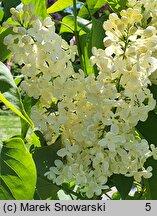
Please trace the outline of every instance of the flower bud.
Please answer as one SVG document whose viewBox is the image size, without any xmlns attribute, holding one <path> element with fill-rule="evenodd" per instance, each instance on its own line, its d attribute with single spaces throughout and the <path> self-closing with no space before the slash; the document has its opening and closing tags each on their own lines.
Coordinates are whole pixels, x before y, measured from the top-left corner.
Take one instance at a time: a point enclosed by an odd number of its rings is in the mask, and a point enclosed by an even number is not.
<svg viewBox="0 0 157 216">
<path fill-rule="evenodd" d="M 13 26 L 13 32 L 18 33 L 18 31 L 19 27 L 15 26 Z"/>
<path fill-rule="evenodd" d="M 134 26 L 132 26 L 129 30 L 129 34 L 134 35 L 132 34 L 136 34 L 135 33 L 137 30 L 138 29 Z"/>
<path fill-rule="evenodd" d="M 127 50 L 126 54 L 128 55 L 135 56 L 136 54 L 136 47 L 134 46 L 130 46 Z"/>
<path fill-rule="evenodd" d="M 129 15 L 133 15 L 134 11 L 134 9 L 130 8 L 129 7 L 126 11 L 127 14 Z"/>
<path fill-rule="evenodd" d="M 10 8 L 10 12 L 13 16 L 14 14 L 15 13 L 18 11 L 14 8 Z"/>
<path fill-rule="evenodd" d="M 156 31 L 155 27 L 151 26 L 148 27 L 144 30 L 143 35 L 146 37 L 150 37 L 154 35 L 152 34 L 156 32 Z"/>
<path fill-rule="evenodd" d="M 13 20 L 18 22 L 20 19 L 20 14 L 15 8 L 11 8 L 10 11 L 11 15 L 12 13 L 12 18 Z"/>
<path fill-rule="evenodd" d="M 22 39 L 22 42 L 25 44 L 29 44 L 31 41 L 31 37 L 27 35 L 24 35 Z"/>
<path fill-rule="evenodd" d="M 126 29 L 125 28 L 124 24 L 119 24 L 118 23 L 117 28 L 120 32 L 122 32 Z"/>
<path fill-rule="evenodd" d="M 53 23 L 50 17 L 46 17 L 43 24 L 45 25 L 43 26 L 50 27 L 54 24 Z"/>
<path fill-rule="evenodd" d="M 6 36 L 3 41 L 4 45 L 12 45 L 14 41 L 13 39 L 13 35 L 10 34 Z"/>
<path fill-rule="evenodd" d="M 121 16 L 126 16 L 126 10 L 122 10 L 120 13 Z"/>
<path fill-rule="evenodd" d="M 129 23 L 128 22 L 128 18 L 126 16 L 122 16 L 121 18 L 121 22 L 125 24 Z"/>
<path fill-rule="evenodd" d="M 111 22 L 116 22 L 114 21 L 119 19 L 119 18 L 117 14 L 113 13 L 109 15 L 109 20 L 110 18 Z"/>
<path fill-rule="evenodd" d="M 28 13 L 25 12 L 22 16 L 22 19 L 24 23 L 30 22 L 29 21 L 30 17 Z"/>
<path fill-rule="evenodd" d="M 137 21 L 141 21 L 141 20 L 143 16 L 140 14 L 139 14 L 135 16 L 135 20 Z"/>
<path fill-rule="evenodd" d="M 38 18 L 37 15 L 33 14 L 32 14 L 30 18 L 29 23 L 30 27 Z"/>
<path fill-rule="evenodd" d="M 138 54 L 146 53 L 148 50 L 146 46 L 143 46 L 139 47 L 139 49 L 137 51 Z"/>
<path fill-rule="evenodd" d="M 109 47 L 112 43 L 111 39 L 107 38 L 104 38 L 103 42 L 105 47 Z"/>
<path fill-rule="evenodd" d="M 26 29 L 23 27 L 19 27 L 18 29 L 18 33 L 22 35 L 26 34 Z"/>
</svg>

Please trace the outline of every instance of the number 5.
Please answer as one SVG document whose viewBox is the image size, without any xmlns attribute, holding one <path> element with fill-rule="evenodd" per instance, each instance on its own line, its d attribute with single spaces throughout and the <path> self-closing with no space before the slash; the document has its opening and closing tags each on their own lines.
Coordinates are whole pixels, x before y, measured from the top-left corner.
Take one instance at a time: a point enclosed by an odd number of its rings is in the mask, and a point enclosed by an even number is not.
<svg viewBox="0 0 157 216">
<path fill-rule="evenodd" d="M 146 211 L 150 211 L 151 209 L 151 203 L 146 203 L 145 208 Z"/>
</svg>

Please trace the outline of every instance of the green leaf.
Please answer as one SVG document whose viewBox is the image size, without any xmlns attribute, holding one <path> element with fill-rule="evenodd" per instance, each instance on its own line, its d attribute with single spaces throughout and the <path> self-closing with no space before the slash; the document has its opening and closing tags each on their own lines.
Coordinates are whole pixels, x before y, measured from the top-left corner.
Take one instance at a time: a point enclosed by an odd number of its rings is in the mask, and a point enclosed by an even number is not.
<svg viewBox="0 0 157 216">
<path fill-rule="evenodd" d="M 137 129 L 140 133 L 149 143 L 150 144 L 155 144 L 153 145 L 157 146 L 157 134 L 156 130 L 157 124 L 157 113 L 156 115 L 154 111 L 151 111 L 148 113 L 148 117 L 146 121 L 144 122 L 139 121 L 139 122 L 136 127 Z"/>
<path fill-rule="evenodd" d="M 34 133 L 32 133 L 31 136 L 28 137 L 27 140 L 29 144 L 30 148 L 31 146 L 30 150 L 31 152 L 31 147 L 33 149 L 37 147 L 41 147 L 41 145 L 39 137 Z"/>
<path fill-rule="evenodd" d="M 31 103 L 31 98 L 28 96 L 26 94 L 22 102 L 25 110 L 26 110 L 28 116 L 30 117 L 31 111 L 31 106 L 32 108 Z M 21 137 L 24 139 L 26 137 L 28 130 L 30 126 L 30 124 L 23 119 L 21 117 Z"/>
<path fill-rule="evenodd" d="M 153 97 L 156 101 L 157 99 L 157 85 L 153 84 L 150 86 L 149 87 L 150 91 L 153 93 Z"/>
<path fill-rule="evenodd" d="M 4 14 L 4 10 L 3 12 L 2 8 L 0 8 L 0 22 L 2 21 Z"/>
<path fill-rule="evenodd" d="M 13 34 L 12 28 L 8 28 L 8 29 L 2 31 L 2 33 L 0 35 L 0 46 L 2 51 L 3 49 L 3 52 L 0 52 L 0 61 L 4 62 L 8 57 L 11 53 L 11 51 L 7 49 L 7 48 L 6 44 L 5 46 L 3 42 L 5 37 L 10 34 Z"/>
<path fill-rule="evenodd" d="M 95 9 L 99 9 L 108 2 L 106 1 L 108 0 L 97 0 L 95 6 L 94 7 Z"/>
<path fill-rule="evenodd" d="M 108 3 L 113 10 L 118 13 L 119 12 L 126 7 L 127 1 L 128 0 L 107 0 Z"/>
<path fill-rule="evenodd" d="M 13 0 L 15 1 L 11 0 L 3 0 L 4 9 L 5 19 L 5 20 L 11 16 L 10 9 L 10 8 L 15 7 L 21 3 L 21 1 L 19 0 Z"/>
<path fill-rule="evenodd" d="M 93 67 L 91 65 L 90 58 L 92 54 L 91 52 L 90 45 L 91 33 L 87 33 L 89 34 L 84 34 L 80 36 L 79 40 L 81 49 L 82 57 L 84 65 L 84 69 L 87 75 L 88 75 L 94 72 L 93 69 Z"/>
<path fill-rule="evenodd" d="M 92 18 L 92 28 L 91 32 L 89 36 L 90 36 L 90 38 L 88 46 L 88 54 L 84 55 L 85 57 L 85 62 L 87 69 L 87 74 L 92 73 L 94 71 L 95 75 L 97 75 L 98 71 L 97 73 L 97 68 L 96 66 L 92 67 L 92 69 L 91 70 L 90 60 L 89 62 L 91 55 L 92 57 L 92 53 L 91 51 L 93 47 L 100 48 L 104 49 L 103 40 L 105 36 L 105 32 L 102 27 L 103 26 L 103 22 L 107 19 L 107 16 L 105 15 L 101 17 L 102 18 L 97 19 L 93 17 Z M 84 43 L 87 41 L 88 41 L 87 39 Z"/>
<path fill-rule="evenodd" d="M 30 124 L 32 127 L 32 128 L 34 127 L 33 123 L 29 117 L 27 115 L 23 107 L 18 89 L 8 68 L 2 63 L 0 61 L 0 101 L 1 101 L 9 108 L 20 117 Z"/>
<path fill-rule="evenodd" d="M 103 28 L 103 22 L 107 20 L 107 16 L 105 15 L 101 17 L 102 18 L 97 19 L 93 17 L 92 18 L 92 25 L 93 23 L 92 28 L 92 47 L 100 48 L 104 48 L 103 41 L 103 40 L 105 36 L 105 32 Z"/>
<path fill-rule="evenodd" d="M 34 133 L 38 138 L 40 142 L 41 146 L 47 146 L 46 140 L 45 139 L 41 131 L 39 130 L 35 130 Z"/>
<path fill-rule="evenodd" d="M 157 161 L 155 160 L 151 157 L 152 158 L 148 158 L 145 164 L 146 167 L 151 166 L 153 168 L 152 173 L 152 177 L 148 179 L 143 179 L 144 185 L 146 189 L 145 195 L 147 200 L 149 199 L 150 200 L 157 200 L 157 194 L 155 189 L 157 188 Z"/>
<path fill-rule="evenodd" d="M 91 52 L 89 48 L 90 37 L 91 31 L 91 23 L 87 20 L 80 17 L 77 17 L 77 29 L 80 37 L 79 38 L 79 42 L 81 50 L 82 57 L 83 63 L 83 67 L 86 74 L 89 74 L 93 72 L 93 69 L 90 64 L 90 60 Z M 69 15 L 65 17 L 64 17 L 62 21 L 64 24 L 61 25 L 60 34 L 66 32 L 74 32 L 75 27 L 74 26 L 74 17 L 73 15 Z M 70 27 L 67 27 L 68 26 Z"/>
<path fill-rule="evenodd" d="M 146 121 L 145 122 L 141 122 L 141 120 L 136 127 L 142 136 L 147 140 L 149 144 L 154 144 L 157 148 L 157 135 L 156 131 L 157 121 L 157 115 L 154 111 L 150 111 L 148 114 L 148 117 Z M 146 199 L 151 199 L 156 200 L 157 198 L 157 194 L 155 190 L 153 189 L 157 187 L 157 161 L 155 160 L 151 157 L 152 158 L 148 158 L 145 164 L 145 166 L 146 168 L 150 166 L 153 168 L 152 174 L 153 174 L 151 178 L 149 179 L 144 179 L 143 181 L 146 188 Z M 155 86 L 153 86 L 152 91 L 154 87 L 154 91 L 155 90 Z M 156 95 L 155 96 L 156 98 Z"/>
<path fill-rule="evenodd" d="M 131 177 L 126 177 L 120 174 L 114 174 L 112 177 L 112 182 L 113 180 L 114 184 L 118 191 L 122 199 L 125 200 L 127 197 L 132 187 L 133 183 L 133 178 Z"/>
<path fill-rule="evenodd" d="M 53 13 L 60 11 L 61 11 L 66 8 L 72 5 L 73 4 L 73 0 L 65 0 L 67 1 L 63 0 L 59 0 L 57 1 L 51 6 L 47 9 L 47 13 L 50 13 L 48 14 Z"/>
<path fill-rule="evenodd" d="M 87 3 L 83 5 L 79 11 L 79 14 L 78 15 L 83 18 L 89 19 L 90 17 L 91 16 L 103 6 L 107 1 L 105 0 L 96 0 L 90 1 L 92 0 L 88 0 L 85 2 Z"/>
<path fill-rule="evenodd" d="M 86 2 L 88 6 L 88 9 L 91 10 L 96 9 L 97 10 L 101 8 L 106 2 L 106 0 L 94 0 L 90 1 L 92 0 L 87 0 Z"/>
<path fill-rule="evenodd" d="M 41 200 L 57 200 L 58 198 L 57 192 L 61 189 L 56 185 L 55 185 L 47 179 L 45 178 L 38 177 L 37 184 L 36 186 L 38 195 L 39 196 Z"/>
<path fill-rule="evenodd" d="M 59 137 L 56 142 L 53 144 L 48 146 L 40 147 L 36 148 L 33 154 L 33 157 L 36 164 L 37 169 L 37 173 L 41 176 L 44 176 L 45 172 L 47 172 L 49 169 L 49 167 L 54 166 L 54 162 L 58 157 L 56 153 L 61 147 L 61 140 Z"/>
<path fill-rule="evenodd" d="M 83 5 L 80 9 L 78 13 L 78 16 L 85 19 L 90 19 L 90 15 L 89 11 L 85 5 Z"/>
<path fill-rule="evenodd" d="M 47 16 L 46 1 L 44 0 L 21 0 L 22 3 L 26 5 L 31 4 L 35 5 L 35 12 L 33 13 L 38 14 L 36 15 L 43 17 L 41 18 L 45 18 Z"/>
<path fill-rule="evenodd" d="M 9 140 L 8 140 L 3 143 L 3 146 L 0 155 L 0 200 L 29 200 L 33 199 L 35 189 L 36 181 L 36 170 L 34 162 L 31 155 L 26 148 L 24 142 L 19 138 L 13 138 Z"/>
<path fill-rule="evenodd" d="M 66 16 L 62 19 L 62 23 L 63 23 L 61 26 L 60 30 L 60 34 L 64 33 L 65 32 L 69 32 L 73 33 L 74 31 L 74 16 L 72 15 L 68 15 Z M 80 34 L 83 34 L 87 32 L 90 32 L 91 28 L 91 25 L 89 21 L 80 17 L 77 17 L 78 31 L 80 31 Z"/>
<path fill-rule="evenodd" d="M 35 149 L 33 156 L 34 160 L 36 164 L 37 170 L 37 177 L 38 175 L 37 183 L 37 187 L 36 189 L 38 194 L 41 199 L 56 199 L 57 197 L 57 193 L 60 188 L 49 181 L 44 175 L 49 169 L 52 166 L 54 166 L 54 162 L 57 158 L 58 160 L 57 152 L 61 147 L 61 140 L 59 137 L 56 142 L 53 144 L 49 146 L 41 147 Z M 48 191 L 47 192 L 47 193 L 44 192 Z M 44 184 L 42 183 L 45 182 Z"/>
</svg>

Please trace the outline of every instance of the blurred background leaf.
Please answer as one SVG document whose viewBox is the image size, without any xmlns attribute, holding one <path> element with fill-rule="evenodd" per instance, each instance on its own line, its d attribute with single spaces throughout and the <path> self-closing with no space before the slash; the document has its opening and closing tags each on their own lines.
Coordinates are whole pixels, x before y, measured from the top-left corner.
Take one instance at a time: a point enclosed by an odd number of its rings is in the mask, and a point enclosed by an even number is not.
<svg viewBox="0 0 157 216">
<path fill-rule="evenodd" d="M 43 18 L 45 18 L 47 15 L 47 4 L 45 0 L 21 0 L 22 3 L 27 5 L 27 4 L 31 3 L 31 4 L 35 5 L 35 14 L 36 14 L 42 17 Z"/>
</svg>

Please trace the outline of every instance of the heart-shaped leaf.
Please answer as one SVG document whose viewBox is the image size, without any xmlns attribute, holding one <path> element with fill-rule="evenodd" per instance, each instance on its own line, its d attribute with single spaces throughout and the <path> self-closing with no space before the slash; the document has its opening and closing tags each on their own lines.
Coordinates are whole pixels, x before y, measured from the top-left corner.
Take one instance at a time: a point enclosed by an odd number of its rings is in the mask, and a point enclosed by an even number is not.
<svg viewBox="0 0 157 216">
<path fill-rule="evenodd" d="M 58 138 L 55 143 L 49 146 L 39 147 L 35 148 L 35 150 L 33 156 L 34 160 L 36 164 L 37 170 L 37 177 L 38 175 L 37 182 L 36 191 L 40 199 L 57 199 L 57 193 L 60 189 L 59 186 L 55 185 L 43 175 L 49 170 L 50 167 L 54 166 L 54 161 L 59 158 L 58 157 L 56 153 L 60 148 L 61 146 L 61 140 L 62 139 Z"/>
<path fill-rule="evenodd" d="M 22 139 L 20 138 L 13 138 L 4 142 L 2 148 L 1 147 L 0 160 L 0 200 L 26 200 L 33 199 L 36 183 L 36 169 L 32 156 L 26 148 L 24 143 Z"/>
</svg>

